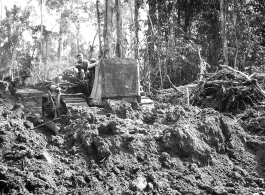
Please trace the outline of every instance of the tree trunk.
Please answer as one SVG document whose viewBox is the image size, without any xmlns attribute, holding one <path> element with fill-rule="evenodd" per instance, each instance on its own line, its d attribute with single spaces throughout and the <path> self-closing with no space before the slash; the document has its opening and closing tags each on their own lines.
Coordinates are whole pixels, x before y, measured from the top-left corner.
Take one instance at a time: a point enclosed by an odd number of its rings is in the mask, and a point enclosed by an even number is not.
<svg viewBox="0 0 265 195">
<path fill-rule="evenodd" d="M 134 43 L 135 43 L 134 41 L 135 29 L 132 31 L 131 29 L 129 33 L 130 39 L 129 37 L 129 41 L 128 43 L 126 38 L 126 43 L 124 43 L 125 56 L 131 58 L 135 57 L 134 56 Z M 133 1 L 128 1 L 128 3 L 130 11 L 130 23 L 133 24 L 134 24 L 134 6 L 135 0 L 132 2 Z"/>
<path fill-rule="evenodd" d="M 97 32 L 95 35 L 92 43 L 89 47 L 89 55 L 88 59 L 91 59 L 93 57 L 94 49 L 94 43 L 97 36 Z"/>
<path fill-rule="evenodd" d="M 8 7 L 5 7 L 6 15 L 7 26 L 8 38 L 8 42 L 12 42 L 11 38 L 12 32 L 12 28 L 11 24 L 12 26 L 10 19 L 10 14 L 7 8 Z"/>
<path fill-rule="evenodd" d="M 43 0 L 41 0 L 40 9 L 41 14 L 40 12 L 41 18 L 41 29 L 40 44 L 40 53 L 39 55 L 40 65 L 43 61 L 43 52 L 44 54 L 43 49 Z M 44 76 L 43 78 L 47 77 L 46 76 L 46 63 L 44 66 L 44 73 L 43 77 Z"/>
<path fill-rule="evenodd" d="M 77 29 L 77 33 L 76 37 L 77 45 L 77 53 L 81 52 L 80 51 L 80 23 L 78 20 L 76 25 Z"/>
<path fill-rule="evenodd" d="M 1 6 L 0 4 L 1 8 L 0 6 L 1 12 L 1 16 L 0 14 L 1 20 L 0 21 L 2 21 L 3 17 L 3 13 L 2 0 L 0 0 Z"/>
<path fill-rule="evenodd" d="M 129 46 L 127 44 L 126 47 L 127 45 L 126 50 L 126 55 L 127 57 L 132 58 L 134 57 L 134 53 L 132 48 L 134 48 L 134 37 L 135 31 L 130 30 L 129 33 L 130 33 Z M 133 7 L 134 7 L 133 5 L 134 1 L 132 4 L 131 0 L 129 3 L 128 1 L 130 12 L 130 20 L 131 18 L 130 23 L 133 24 L 134 24 L 134 12 Z"/>
<path fill-rule="evenodd" d="M 62 56 L 63 44 L 63 40 L 62 33 L 60 30 L 59 34 L 58 45 L 58 58 L 60 64 L 62 60 Z"/>
<path fill-rule="evenodd" d="M 237 10 L 238 12 L 237 8 L 238 9 L 237 5 L 238 7 L 237 2 L 238 4 L 237 0 L 233 0 L 234 7 L 233 12 L 233 24 L 235 39 L 236 51 L 234 59 L 234 69 L 238 69 L 237 63 L 238 51 L 238 45 L 237 30 L 236 26 L 237 24 Z"/>
<path fill-rule="evenodd" d="M 139 0 L 134 0 L 135 5 L 134 8 L 135 6 L 134 17 L 135 35 L 134 48 L 135 56 L 134 54 L 135 59 L 138 59 L 138 48 L 139 40 L 138 36 L 139 28 Z"/>
<path fill-rule="evenodd" d="M 170 29 L 168 37 L 167 46 L 166 55 L 166 59 L 164 65 L 164 75 L 161 86 L 164 87 L 165 83 L 168 73 L 168 66 L 170 63 L 170 54 L 167 52 L 172 49 L 173 49 L 175 45 L 174 38 L 174 27 L 175 23 L 174 19 L 175 11 L 175 7 L 177 3 L 177 0 L 172 2 L 172 9 L 170 14 L 170 18 L 172 19 L 169 19 L 168 24 L 170 27 Z"/>
<path fill-rule="evenodd" d="M 160 85 L 159 89 L 163 89 L 163 78 L 162 69 L 162 65 L 161 60 L 162 62 L 161 57 L 159 57 L 158 60 L 159 75 L 160 77 Z"/>
<path fill-rule="evenodd" d="M 158 15 L 157 32 L 158 37 L 164 37 L 166 42 L 167 40 L 167 35 L 165 31 L 165 34 L 162 30 L 163 21 L 163 17 L 165 17 L 165 15 L 163 16 L 165 10 L 162 7 L 163 2 L 162 1 L 158 1 L 157 4 Z M 157 51 L 157 55 L 156 55 L 158 63 L 157 65 L 158 65 L 160 80 L 160 84 L 159 89 L 162 89 L 163 87 L 163 76 L 162 65 L 163 57 L 162 44 L 158 42 L 157 44 L 156 42 Z"/>
<path fill-rule="evenodd" d="M 121 8 L 121 4 L 120 0 L 115 0 L 116 16 L 116 34 L 117 38 L 116 45 L 115 56 L 119 58 L 124 57 L 123 52 L 123 46 L 122 42 L 123 38 L 122 33 L 122 17 Z"/>
<path fill-rule="evenodd" d="M 46 50 L 45 54 L 46 52 L 45 61 L 45 69 L 46 67 L 45 71 L 46 69 L 46 75 L 45 73 L 46 77 L 45 79 L 47 80 L 48 78 L 47 64 L 48 58 L 48 50 L 49 38 L 48 36 L 45 40 L 46 44 Z"/>
<path fill-rule="evenodd" d="M 157 19 L 156 16 L 156 1 L 154 0 L 153 1 L 149 1 L 149 12 L 148 29 L 148 36 L 147 40 L 148 44 L 148 49 L 149 65 L 155 67 L 154 52 L 154 37 L 153 39 L 154 33 L 154 29 L 153 29 L 156 24 Z"/>
<path fill-rule="evenodd" d="M 42 58 L 43 50 L 43 0 L 41 0 L 40 5 L 40 9 L 41 23 L 41 28 L 40 43 L 40 54 Z"/>
<path fill-rule="evenodd" d="M 101 25 L 100 19 L 99 4 L 99 0 L 96 1 L 97 16 L 98 30 L 99 45 L 99 49 L 100 57 L 102 56 L 102 49 L 101 34 L 101 27 L 100 23 Z"/>
<path fill-rule="evenodd" d="M 61 12 L 60 23 L 59 35 L 58 44 L 58 54 L 57 54 L 59 62 L 60 63 L 62 62 L 62 58 L 63 44 L 63 23 L 62 25 L 63 21 L 63 15 Z"/>
<path fill-rule="evenodd" d="M 224 65 L 228 65 L 228 53 L 227 42 L 226 25 L 226 19 L 225 4 L 225 0 L 220 0 L 220 13 L 221 29 L 221 34 L 223 46 L 223 51 Z"/>
<path fill-rule="evenodd" d="M 111 35 L 112 27 L 112 21 L 113 11 L 112 4 L 113 6 L 112 0 L 105 0 L 105 19 L 103 35 L 104 42 L 104 46 L 103 57 L 106 58 L 110 58 L 111 56 L 111 47 L 112 39 Z"/>
<path fill-rule="evenodd" d="M 17 43 L 15 43 L 12 50 L 11 57 L 11 63 L 12 69 L 11 80 L 13 81 L 14 80 L 15 72 L 15 61 L 16 53 Z"/>
<path fill-rule="evenodd" d="M 156 26 L 157 19 L 156 14 L 156 7 L 157 1 L 155 0 L 151 0 L 153 1 L 148 1 L 149 5 L 149 10 L 148 17 L 149 15 L 148 26 L 148 34 L 147 41 L 148 45 L 147 49 L 148 49 L 147 55 L 148 59 L 148 63 L 144 66 L 148 66 L 144 68 L 146 69 L 145 70 L 147 75 L 147 83 L 148 92 L 150 92 L 151 84 L 151 68 L 154 68 L 155 66 L 154 47 L 155 46 L 154 41 L 154 26 Z"/>
<path fill-rule="evenodd" d="M 189 1 L 185 1 L 185 5 L 184 14 L 185 14 L 184 21 L 184 29 L 185 37 L 188 38 L 189 38 L 190 30 L 189 31 L 190 27 L 191 13 L 192 11 L 189 9 L 191 8 L 190 3 Z"/>
<path fill-rule="evenodd" d="M 7 66 L 10 67 L 11 80 L 13 81 L 13 77 L 14 69 L 13 65 L 14 61 L 13 63 L 14 56 L 15 46 L 11 49 L 6 51 L 6 55 L 10 56 L 11 60 L 9 61 L 7 61 Z M 10 13 L 7 8 L 6 6 L 5 8 L 6 14 L 7 26 L 8 38 L 8 42 L 12 43 L 12 24 L 10 20 Z M 10 64 L 8 63 L 11 62 Z"/>
</svg>

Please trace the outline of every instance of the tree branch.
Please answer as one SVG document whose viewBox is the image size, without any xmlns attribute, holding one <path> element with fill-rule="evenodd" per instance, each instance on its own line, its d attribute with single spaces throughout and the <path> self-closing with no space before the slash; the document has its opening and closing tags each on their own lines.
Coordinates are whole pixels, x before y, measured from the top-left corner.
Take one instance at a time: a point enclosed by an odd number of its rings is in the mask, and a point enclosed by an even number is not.
<svg viewBox="0 0 265 195">
<path fill-rule="evenodd" d="M 184 93 L 175 86 L 171 81 L 168 75 L 167 76 L 167 77 L 171 85 L 175 91 L 179 93 L 184 94 Z"/>
</svg>

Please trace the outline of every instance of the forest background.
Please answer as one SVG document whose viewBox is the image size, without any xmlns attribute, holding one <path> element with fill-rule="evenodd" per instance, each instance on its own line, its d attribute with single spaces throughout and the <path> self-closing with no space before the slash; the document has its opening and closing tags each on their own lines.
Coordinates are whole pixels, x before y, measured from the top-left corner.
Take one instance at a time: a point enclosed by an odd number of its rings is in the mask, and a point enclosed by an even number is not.
<svg viewBox="0 0 265 195">
<path fill-rule="evenodd" d="M 12 74 L 12 77 L 26 73 L 32 74 L 27 83 L 33 84 L 38 82 L 42 79 L 52 79 L 67 67 L 73 66 L 76 54 L 81 51 L 87 59 L 94 58 L 98 59 L 116 57 L 136 58 L 140 66 L 141 84 L 148 90 L 155 90 L 171 87 L 167 75 L 176 86 L 190 83 L 201 78 L 201 74 L 217 71 L 221 65 L 225 64 L 241 71 L 249 73 L 265 71 L 265 3 L 261 0 L 118 0 L 21 0 L 16 2 L 0 0 L 0 79 Z"/>
</svg>

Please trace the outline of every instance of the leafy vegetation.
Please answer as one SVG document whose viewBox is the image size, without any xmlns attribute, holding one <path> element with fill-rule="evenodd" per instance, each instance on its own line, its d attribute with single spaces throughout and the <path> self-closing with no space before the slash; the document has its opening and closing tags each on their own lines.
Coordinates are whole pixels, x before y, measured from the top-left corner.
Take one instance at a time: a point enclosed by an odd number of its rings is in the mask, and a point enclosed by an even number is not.
<svg viewBox="0 0 265 195">
<path fill-rule="evenodd" d="M 1 20 L 0 35 L 0 48 L 1 76 L 4 77 L 12 72 L 16 74 L 26 66 L 36 76 L 31 78 L 30 82 L 37 82 L 38 77 L 42 78 L 51 79 L 65 68 L 73 65 L 76 53 L 82 52 L 86 58 L 117 57 L 137 58 L 141 68 L 141 83 L 148 90 L 154 90 L 171 87 L 166 75 L 177 86 L 189 83 L 199 78 L 198 73 L 215 72 L 221 64 L 227 64 L 234 68 L 251 73 L 255 71 L 263 71 L 264 67 L 265 27 L 265 7 L 262 0 L 252 0 L 242 1 L 236 0 L 223 2 L 218 0 L 204 1 L 196 0 L 184 1 L 168 0 L 164 1 L 156 0 L 141 0 L 127 1 L 113 0 L 99 1 L 69 0 L 65 1 L 59 0 L 48 0 L 44 2 L 40 0 L 31 0 L 22 8 L 16 5 L 9 9 L 5 6 L 5 17 Z M 87 34 L 83 32 L 86 25 L 90 25 Z M 39 9 L 44 10 L 41 16 Z"/>
</svg>

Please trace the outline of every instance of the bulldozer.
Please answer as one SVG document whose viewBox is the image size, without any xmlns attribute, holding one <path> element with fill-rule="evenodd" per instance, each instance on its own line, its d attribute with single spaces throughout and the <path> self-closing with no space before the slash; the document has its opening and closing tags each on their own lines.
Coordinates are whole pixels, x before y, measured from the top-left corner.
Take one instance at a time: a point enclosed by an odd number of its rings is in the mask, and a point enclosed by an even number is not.
<svg viewBox="0 0 265 195">
<path fill-rule="evenodd" d="M 108 99 L 126 101 L 132 103 L 137 103 L 141 106 L 152 108 L 154 104 L 150 98 L 146 96 L 140 85 L 139 65 L 135 59 L 123 58 L 108 58 L 106 59 L 102 59 L 95 63 L 99 63 L 90 72 L 89 76 L 82 80 L 75 79 L 78 81 L 76 82 L 67 82 L 51 83 L 47 86 L 48 90 L 48 93 L 42 96 L 42 114 L 47 125 L 46 126 L 51 129 L 57 134 L 59 129 L 53 121 L 63 115 L 66 115 L 70 107 L 87 106 L 93 106 L 104 107 Z"/>
</svg>

